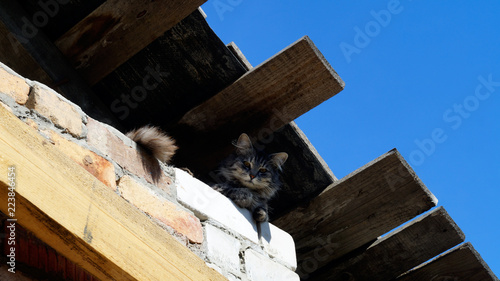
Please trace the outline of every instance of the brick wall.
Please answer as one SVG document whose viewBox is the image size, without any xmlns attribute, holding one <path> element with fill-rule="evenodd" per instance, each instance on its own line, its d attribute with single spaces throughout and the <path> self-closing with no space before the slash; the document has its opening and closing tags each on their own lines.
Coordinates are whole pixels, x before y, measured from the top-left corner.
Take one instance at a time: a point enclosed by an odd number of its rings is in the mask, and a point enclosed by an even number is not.
<svg viewBox="0 0 500 281">
<path fill-rule="evenodd" d="M 182 170 L 162 164 L 163 174 L 158 184 L 154 184 L 150 174 L 143 168 L 141 160 L 133 142 L 117 130 L 88 116 L 77 106 L 43 84 L 25 79 L 0 63 L 0 105 L 5 107 L 44 137 L 52 144 L 114 191 L 119 196 L 130 203 L 131 208 L 138 208 L 199 256 L 210 266 L 220 272 L 230 280 L 299 280 L 298 275 L 294 273 L 296 262 L 294 242 L 290 235 L 269 223 L 260 224 L 260 234 L 248 211 L 237 207 L 230 200 Z"/>
</svg>

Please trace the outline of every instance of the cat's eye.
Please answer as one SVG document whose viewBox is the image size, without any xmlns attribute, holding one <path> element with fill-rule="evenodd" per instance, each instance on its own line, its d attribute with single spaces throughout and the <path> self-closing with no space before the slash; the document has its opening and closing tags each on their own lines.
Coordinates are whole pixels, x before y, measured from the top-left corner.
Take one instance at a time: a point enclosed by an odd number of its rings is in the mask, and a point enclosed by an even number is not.
<svg viewBox="0 0 500 281">
<path fill-rule="evenodd" d="M 260 168 L 259 171 L 261 173 L 266 173 L 268 170 L 265 168 Z"/>
<path fill-rule="evenodd" d="M 243 162 L 243 163 L 245 167 L 250 168 L 251 166 L 250 162 L 246 161 Z"/>
</svg>

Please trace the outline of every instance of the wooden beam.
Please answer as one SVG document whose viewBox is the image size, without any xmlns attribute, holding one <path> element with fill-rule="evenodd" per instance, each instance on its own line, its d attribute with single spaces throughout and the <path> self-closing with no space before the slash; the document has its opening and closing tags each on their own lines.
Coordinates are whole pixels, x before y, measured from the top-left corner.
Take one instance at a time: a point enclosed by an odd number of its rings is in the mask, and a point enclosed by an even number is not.
<svg viewBox="0 0 500 281">
<path fill-rule="evenodd" d="M 46 35 L 41 30 L 34 27 L 30 27 L 26 22 L 27 18 L 27 14 L 17 1 L 0 1 L 0 21 L 2 21 L 9 32 L 21 43 L 24 48 L 46 73 L 57 87 L 61 94 L 79 106 L 89 115 L 96 119 L 118 128 L 122 128 L 119 123 L 109 110 L 92 91 L 88 85 L 66 60 L 60 51 Z"/>
<path fill-rule="evenodd" d="M 186 112 L 218 93 L 245 73 L 244 68 L 212 30 L 198 9 L 150 44 L 94 86 L 94 90 L 105 103 L 129 130 L 150 123 L 160 126 L 169 131 Z"/>
<path fill-rule="evenodd" d="M 108 0 L 54 42 L 80 72 L 88 83 L 93 85 L 152 42 L 203 4 L 207 0 L 199 0 L 183 1 L 179 0 L 169 1 L 144 1 L 134 0 L 130 1 Z"/>
<path fill-rule="evenodd" d="M 305 36 L 263 63 L 247 72 L 236 81 L 214 96 L 186 113 L 172 130 L 175 135 L 183 144 L 178 153 L 179 159 L 197 159 L 202 167 L 194 165 L 192 170 L 207 169 L 214 169 L 217 165 L 232 149 L 230 143 L 243 132 L 258 139 L 269 135 L 308 111 L 341 91 L 344 87 L 344 83 L 307 36 Z M 181 161 L 180 165 L 186 164 Z"/>
<path fill-rule="evenodd" d="M 213 97 L 186 113 L 178 123 L 202 132 L 219 131 L 229 128 L 245 129 L 248 133 L 257 132 L 262 129 L 274 131 L 280 128 L 339 92 L 344 88 L 344 83 L 307 36 L 305 36 L 257 67 L 249 71 L 235 82 Z M 212 115 L 207 119 L 206 114 Z"/>
<path fill-rule="evenodd" d="M 15 167 L 15 218 L 20 225 L 36 234 L 38 238 L 96 277 L 103 280 L 226 280 L 223 276 L 211 269 L 198 257 L 144 214 L 135 208 L 58 150 L 33 130 L 1 106 L 0 108 L 0 202 L 9 202 L 9 167 Z M 0 210 L 8 215 L 11 211 L 6 204 L 0 204 Z"/>
<path fill-rule="evenodd" d="M 467 243 L 463 244 L 412 270 L 398 278 L 397 281 L 410 281 L 415 280 L 419 281 L 436 280 L 448 281 L 463 280 L 470 280 L 497 281 L 499 280 L 484 261 L 477 251 L 473 247 L 468 241 Z"/>
<path fill-rule="evenodd" d="M 405 272 L 432 258 L 464 241 L 465 236 L 459 228 L 442 207 L 433 211 L 378 240 L 361 253 L 352 255 L 346 260 L 328 265 L 316 272 L 309 280 L 333 281 L 334 280 L 393 280 Z"/>
<path fill-rule="evenodd" d="M 422 183 L 397 150 L 392 150 L 331 185 L 317 197 L 305 205 L 272 222 L 277 226 L 288 232 L 293 236 L 295 241 L 298 261 L 298 273 L 303 277 L 325 265 L 370 242 L 412 218 L 428 210 L 437 204 L 437 200 Z"/>
</svg>

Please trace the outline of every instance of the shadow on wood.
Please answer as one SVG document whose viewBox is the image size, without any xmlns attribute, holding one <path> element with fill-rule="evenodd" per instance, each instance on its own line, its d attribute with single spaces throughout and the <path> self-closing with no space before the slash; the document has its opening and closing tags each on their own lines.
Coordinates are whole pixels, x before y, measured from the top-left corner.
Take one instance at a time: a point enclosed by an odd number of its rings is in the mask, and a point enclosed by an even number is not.
<svg viewBox="0 0 500 281">
<path fill-rule="evenodd" d="M 360 254 L 351 256 L 346 260 L 339 262 L 333 262 L 314 273 L 312 277 L 306 280 L 319 280 L 323 281 L 336 280 L 345 280 L 346 275 L 355 280 L 392 280 L 414 267 L 451 248 L 464 241 L 465 236 L 448 214 L 442 207 L 440 207 L 413 221 L 401 228 L 376 241 Z"/>
<path fill-rule="evenodd" d="M 392 150 L 331 185 L 318 196 L 308 203 L 273 221 L 275 225 L 290 233 L 295 239 L 298 261 L 298 272 L 301 276 L 305 276 L 333 261 L 362 246 L 416 216 L 428 210 L 437 204 L 437 200 L 421 182 L 397 150 Z"/>
</svg>

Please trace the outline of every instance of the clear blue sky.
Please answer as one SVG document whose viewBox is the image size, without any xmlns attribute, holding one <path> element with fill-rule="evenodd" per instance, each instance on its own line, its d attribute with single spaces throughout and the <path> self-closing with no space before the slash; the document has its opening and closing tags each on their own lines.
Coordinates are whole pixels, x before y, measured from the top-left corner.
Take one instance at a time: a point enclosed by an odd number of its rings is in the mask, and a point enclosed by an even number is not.
<svg viewBox="0 0 500 281">
<path fill-rule="evenodd" d="M 202 7 L 208 16 L 207 21 L 224 43 L 235 42 L 255 67 L 304 35 L 308 35 L 346 83 L 344 91 L 302 116 L 296 121 L 325 160 L 337 177 L 341 178 L 393 148 L 397 148 L 413 168 L 424 183 L 439 200 L 439 205 L 444 206 L 496 275 L 500 277 L 500 147 L 500 1 L 413 1 L 409 0 L 359 1 L 319 1 L 209 0 Z"/>
</svg>

